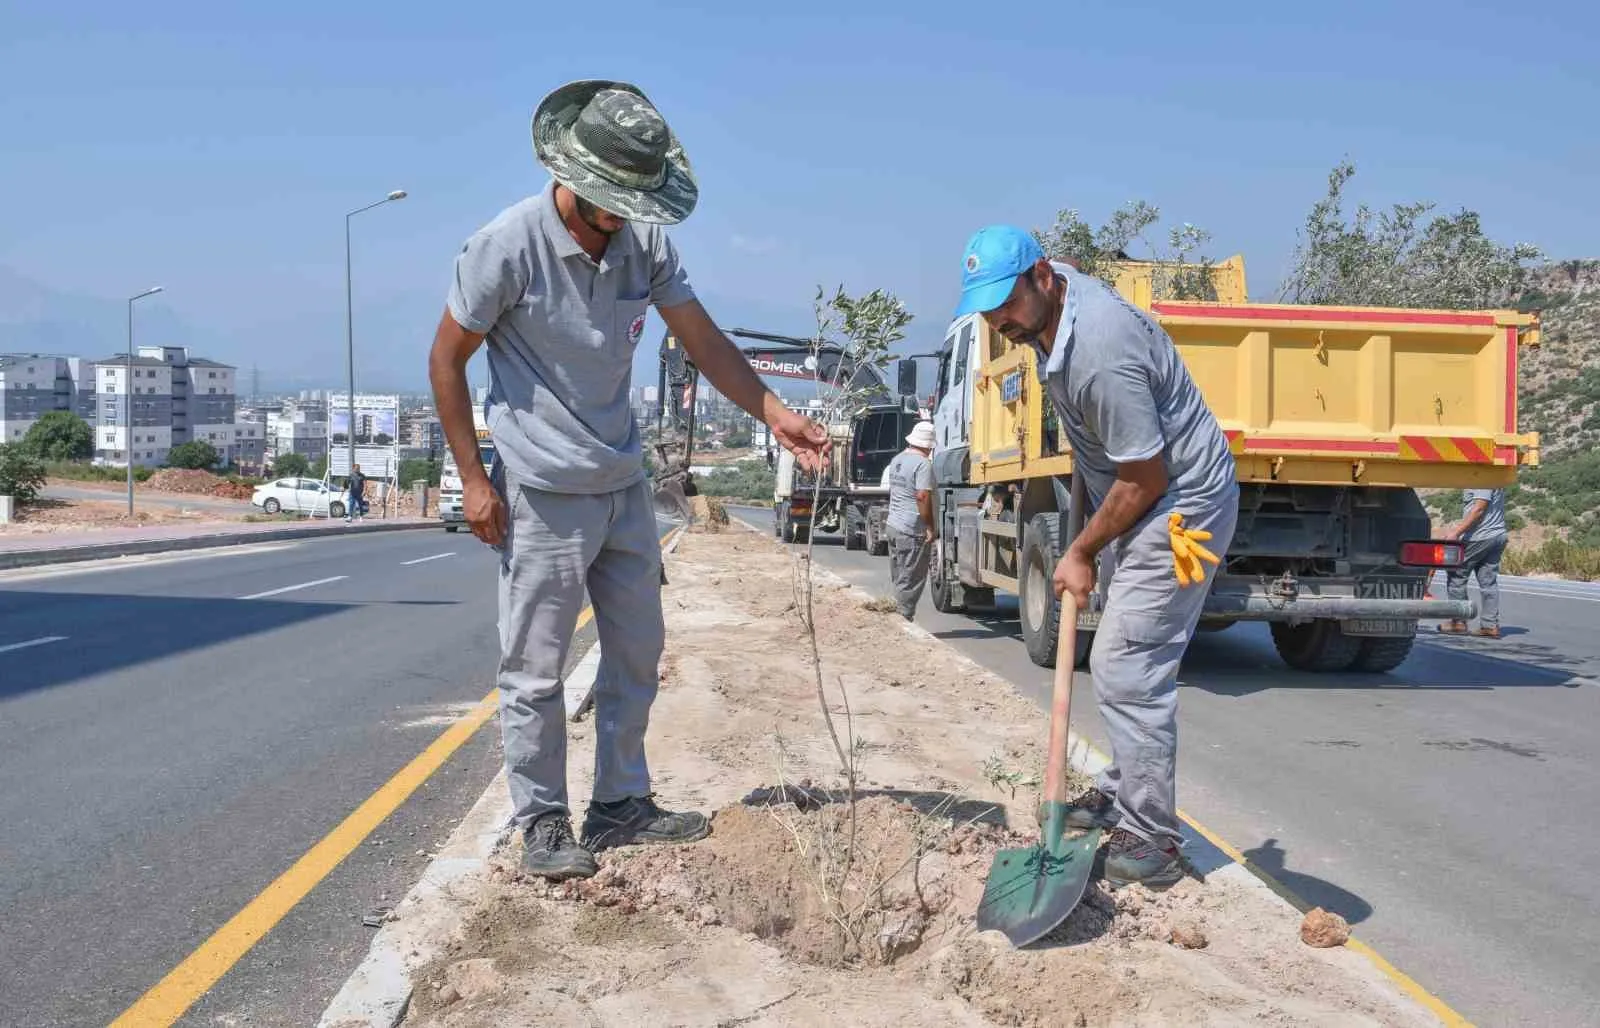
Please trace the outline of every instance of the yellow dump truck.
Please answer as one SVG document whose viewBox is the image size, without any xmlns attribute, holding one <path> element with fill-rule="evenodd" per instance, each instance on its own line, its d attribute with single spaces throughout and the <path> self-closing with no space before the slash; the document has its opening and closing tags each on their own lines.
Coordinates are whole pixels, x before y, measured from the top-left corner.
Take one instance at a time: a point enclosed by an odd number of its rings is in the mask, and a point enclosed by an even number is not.
<svg viewBox="0 0 1600 1028">
<path fill-rule="evenodd" d="M 1230 442 L 1241 488 L 1237 531 L 1212 584 L 1200 628 L 1215 631 L 1241 621 L 1268 621 L 1277 650 L 1290 666 L 1309 671 L 1388 671 L 1407 659 L 1420 621 L 1471 617 L 1472 605 L 1429 595 L 1428 582 L 1444 551 L 1428 544 L 1431 524 L 1416 488 L 1504 487 L 1538 458 L 1538 435 L 1517 432 L 1518 349 L 1538 342 L 1538 318 L 1511 310 L 1436 311 L 1247 303 L 1242 259 L 1231 258 L 1213 279 L 1214 303 L 1154 300 L 1154 264 L 1120 266 L 1115 286 L 1124 297 L 1152 313 L 1172 339 Z M 1018 595 L 1023 639 L 1036 664 L 1053 664 L 1058 610 L 1050 583 L 1053 568 L 1087 515 L 1082 489 L 1073 489 L 1072 455 L 1035 368 L 1035 352 L 993 333 L 979 316 L 953 321 L 941 352 L 935 416 L 936 511 L 941 530 L 930 576 L 931 599 L 942 612 L 990 607 L 997 589 Z M 1099 593 L 1080 619 L 1078 660 L 1086 657 L 1110 574 L 1100 574 Z"/>
</svg>

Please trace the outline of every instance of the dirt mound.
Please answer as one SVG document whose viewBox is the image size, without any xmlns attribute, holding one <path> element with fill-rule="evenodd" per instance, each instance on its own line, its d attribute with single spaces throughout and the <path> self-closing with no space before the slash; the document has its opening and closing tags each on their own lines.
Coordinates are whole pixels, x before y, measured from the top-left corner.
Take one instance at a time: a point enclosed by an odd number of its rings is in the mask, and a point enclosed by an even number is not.
<svg viewBox="0 0 1600 1028">
<path fill-rule="evenodd" d="M 145 487 L 153 491 L 207 495 L 211 495 L 216 486 L 224 480 L 204 470 L 196 470 L 169 468 L 155 472 L 145 483 Z"/>
</svg>

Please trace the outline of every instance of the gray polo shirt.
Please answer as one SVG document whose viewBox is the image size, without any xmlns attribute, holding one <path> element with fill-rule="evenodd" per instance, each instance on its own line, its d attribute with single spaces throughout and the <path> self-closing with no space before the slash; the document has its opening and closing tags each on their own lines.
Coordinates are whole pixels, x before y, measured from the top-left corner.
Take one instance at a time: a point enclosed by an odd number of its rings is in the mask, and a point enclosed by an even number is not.
<svg viewBox="0 0 1600 1028">
<path fill-rule="evenodd" d="M 491 379 L 486 417 L 498 457 L 510 482 L 561 493 L 598 494 L 633 486 L 644 477 L 639 433 L 629 402 L 633 352 L 643 332 L 647 307 L 676 307 L 694 298 L 673 246 L 660 226 L 630 223 L 611 239 L 601 261 L 593 261 L 568 233 L 555 206 L 553 186 L 510 207 L 470 237 L 456 259 L 447 308 L 464 330 L 485 334 Z"/>
<path fill-rule="evenodd" d="M 885 474 L 890 488 L 885 523 L 889 529 L 906 534 L 918 534 L 926 528 L 917 503 L 917 491 L 932 491 L 934 483 L 931 459 L 916 451 L 906 448 L 889 463 Z"/>
<path fill-rule="evenodd" d="M 1041 355 L 1041 375 L 1054 402 L 1074 454 L 1074 467 L 1082 472 L 1092 504 L 1098 508 L 1116 480 L 1117 465 L 1162 455 L 1169 480 L 1167 493 L 1146 518 L 1171 511 L 1196 512 L 1205 506 L 1235 502 L 1235 466 L 1224 435 L 1169 337 L 1152 318 L 1097 279 L 1062 264 L 1053 265 L 1068 281 L 1066 306 L 1049 356 Z"/>
<path fill-rule="evenodd" d="M 1505 536 L 1507 532 L 1505 513 L 1505 495 L 1503 490 L 1467 489 L 1463 491 L 1463 505 L 1462 518 L 1466 517 L 1475 503 L 1480 500 L 1485 502 L 1486 508 L 1483 514 L 1465 537 L 1465 541 L 1491 539 Z"/>
</svg>

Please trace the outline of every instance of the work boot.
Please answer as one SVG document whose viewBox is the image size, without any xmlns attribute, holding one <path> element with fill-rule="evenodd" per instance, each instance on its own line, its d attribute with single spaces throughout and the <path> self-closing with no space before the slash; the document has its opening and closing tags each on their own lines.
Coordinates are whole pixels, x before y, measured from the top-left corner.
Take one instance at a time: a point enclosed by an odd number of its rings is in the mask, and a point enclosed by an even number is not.
<svg viewBox="0 0 1600 1028">
<path fill-rule="evenodd" d="M 1097 827 L 1106 828 L 1114 827 L 1121 818 L 1116 808 L 1114 798 L 1091 786 L 1068 803 L 1064 824 L 1068 829 L 1084 831 Z M 1042 801 L 1037 808 L 1037 818 L 1042 829 L 1048 825 L 1048 808 Z"/>
<path fill-rule="evenodd" d="M 593 851 L 627 845 L 668 843 L 673 844 L 695 842 L 710 835 L 710 821 L 699 812 L 670 812 L 657 806 L 650 794 L 609 803 L 590 802 L 583 826 L 582 835 L 583 844 Z"/>
<path fill-rule="evenodd" d="M 1438 626 L 1438 631 L 1443 634 L 1464 635 L 1468 633 L 1468 626 L 1465 621 L 1457 620 L 1453 620 L 1448 622 L 1442 623 Z"/>
<path fill-rule="evenodd" d="M 1487 638 L 1496 639 L 1501 637 L 1500 629 L 1496 626 L 1480 626 L 1476 633 L 1479 636 Z"/>
<path fill-rule="evenodd" d="M 1137 882 L 1151 889 L 1164 889 L 1177 883 L 1185 874 L 1177 844 L 1169 838 L 1152 841 L 1141 838 L 1126 830 L 1118 828 L 1113 831 L 1104 853 L 1104 874 L 1106 881 L 1115 887 Z"/>
<path fill-rule="evenodd" d="M 591 852 L 574 839 L 569 816 L 565 810 L 553 810 L 540 815 L 524 831 L 523 867 L 529 872 L 553 881 L 594 876 L 597 871 L 597 864 Z"/>
</svg>

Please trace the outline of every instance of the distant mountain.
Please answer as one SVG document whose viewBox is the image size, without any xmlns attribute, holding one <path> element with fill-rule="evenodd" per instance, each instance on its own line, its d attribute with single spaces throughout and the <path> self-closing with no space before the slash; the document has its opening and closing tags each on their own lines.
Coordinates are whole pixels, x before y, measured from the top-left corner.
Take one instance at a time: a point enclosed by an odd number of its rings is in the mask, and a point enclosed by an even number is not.
<svg viewBox="0 0 1600 1028">
<path fill-rule="evenodd" d="M 98 358 L 126 350 L 127 342 L 127 301 L 56 290 L 0 265 L 0 352 L 15 352 L 70 355 Z M 191 346 L 192 333 L 187 325 L 155 297 L 141 302 L 137 312 L 137 343 Z"/>
</svg>

